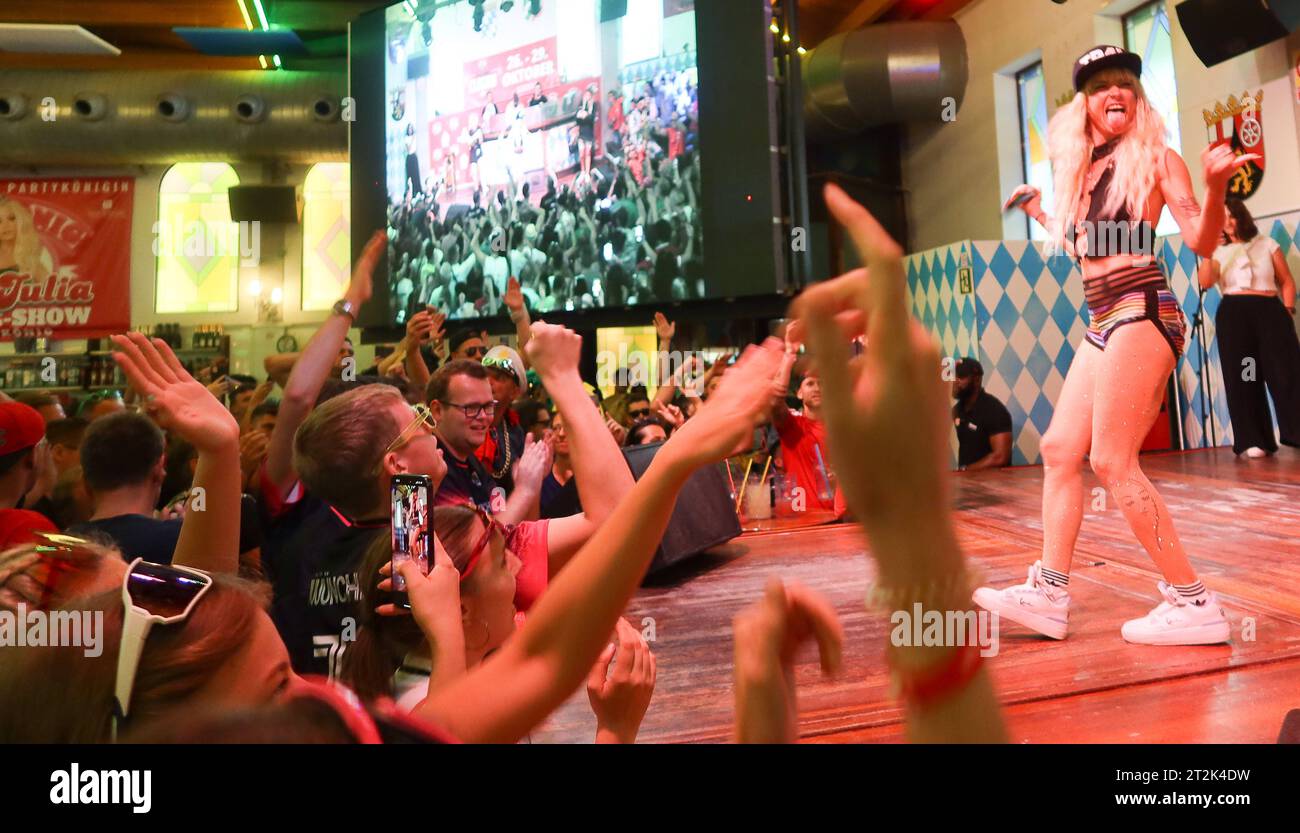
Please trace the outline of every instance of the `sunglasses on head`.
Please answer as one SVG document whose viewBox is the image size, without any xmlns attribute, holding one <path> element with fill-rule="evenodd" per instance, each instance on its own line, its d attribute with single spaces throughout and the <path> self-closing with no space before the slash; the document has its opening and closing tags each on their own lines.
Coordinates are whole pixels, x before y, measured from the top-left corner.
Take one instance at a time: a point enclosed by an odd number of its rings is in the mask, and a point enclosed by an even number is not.
<svg viewBox="0 0 1300 833">
<path fill-rule="evenodd" d="M 139 663 L 150 631 L 154 625 L 170 625 L 180 623 L 187 619 L 199 601 L 214 586 L 210 574 L 190 568 L 155 564 L 137 557 L 129 566 L 122 583 L 122 598 L 124 613 L 114 691 L 112 738 L 116 742 L 119 725 L 129 715 L 130 703 Z"/>
</svg>

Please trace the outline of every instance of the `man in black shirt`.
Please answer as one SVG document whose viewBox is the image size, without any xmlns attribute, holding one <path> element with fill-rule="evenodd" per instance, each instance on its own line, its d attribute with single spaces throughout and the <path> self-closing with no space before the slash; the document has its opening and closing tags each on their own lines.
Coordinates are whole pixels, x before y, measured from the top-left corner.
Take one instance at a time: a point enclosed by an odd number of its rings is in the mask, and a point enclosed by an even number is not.
<svg viewBox="0 0 1300 833">
<path fill-rule="evenodd" d="M 130 411 L 102 417 L 87 428 L 80 449 L 84 478 L 94 504 L 92 520 L 68 529 L 74 536 L 99 533 L 110 537 L 128 560 L 138 557 L 158 564 L 170 564 L 179 536 L 182 521 L 178 518 L 162 520 L 153 517 L 165 475 L 164 434 L 147 416 Z"/>
<path fill-rule="evenodd" d="M 983 390 L 983 367 L 976 359 L 967 357 L 957 363 L 952 393 L 956 403 L 951 411 L 959 443 L 959 468 L 964 471 L 1004 467 L 1010 464 L 1012 422 L 1009 412 L 1001 402 Z"/>
<path fill-rule="evenodd" d="M 426 393 L 438 427 L 437 433 L 444 455 L 447 471 L 434 497 L 434 505 L 471 503 L 493 512 L 506 523 L 517 523 L 529 516 L 540 495 L 540 482 L 549 468 L 549 462 L 528 476 L 514 478 L 512 491 L 507 495 L 501 484 L 475 454 L 486 440 L 498 407 L 507 407 L 495 399 L 488 369 L 473 360 L 455 360 L 440 368 L 431 379 Z"/>
</svg>

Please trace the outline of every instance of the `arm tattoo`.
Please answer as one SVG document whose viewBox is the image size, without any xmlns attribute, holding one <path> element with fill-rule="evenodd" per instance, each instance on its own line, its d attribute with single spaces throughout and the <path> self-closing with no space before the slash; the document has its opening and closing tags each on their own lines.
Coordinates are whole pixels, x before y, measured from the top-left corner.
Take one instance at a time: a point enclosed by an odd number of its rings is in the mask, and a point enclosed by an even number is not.
<svg viewBox="0 0 1300 833">
<path fill-rule="evenodd" d="M 1198 217 L 1201 213 L 1201 208 L 1194 197 L 1182 197 L 1177 200 L 1178 206 L 1191 217 Z"/>
</svg>

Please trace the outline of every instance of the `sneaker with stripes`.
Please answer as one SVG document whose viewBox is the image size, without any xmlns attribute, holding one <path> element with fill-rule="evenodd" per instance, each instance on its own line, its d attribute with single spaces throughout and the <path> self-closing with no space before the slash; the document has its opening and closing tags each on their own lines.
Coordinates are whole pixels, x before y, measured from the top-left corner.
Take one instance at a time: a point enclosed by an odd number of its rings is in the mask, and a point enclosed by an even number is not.
<svg viewBox="0 0 1300 833">
<path fill-rule="evenodd" d="M 1065 639 L 1068 628 L 1069 593 L 1067 588 L 1047 582 L 1044 578 L 1046 571 L 1041 565 L 1041 561 L 1037 561 L 1029 569 L 1026 583 L 998 590 L 990 587 L 980 587 L 973 593 L 973 601 L 983 608 L 1054 639 Z M 1063 576 L 1068 585 L 1068 576 L 1052 571 L 1058 576 Z"/>
<path fill-rule="evenodd" d="M 1161 581 L 1157 586 L 1164 600 L 1144 617 L 1126 622 L 1121 631 L 1123 638 L 1130 643 L 1167 646 L 1178 645 L 1217 644 L 1229 641 L 1230 625 L 1215 595 L 1206 590 L 1200 582 L 1190 585 L 1173 586 Z"/>
</svg>

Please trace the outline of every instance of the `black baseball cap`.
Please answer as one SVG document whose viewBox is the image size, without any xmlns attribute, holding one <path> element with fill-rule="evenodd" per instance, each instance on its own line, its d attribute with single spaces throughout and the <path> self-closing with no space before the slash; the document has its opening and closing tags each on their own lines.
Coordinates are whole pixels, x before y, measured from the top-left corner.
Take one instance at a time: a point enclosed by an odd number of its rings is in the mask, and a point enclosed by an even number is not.
<svg viewBox="0 0 1300 833">
<path fill-rule="evenodd" d="M 1079 57 L 1074 66 L 1073 73 L 1074 89 L 1080 92 L 1090 77 L 1105 69 L 1118 68 L 1127 69 L 1140 79 L 1142 72 L 1142 62 L 1141 57 L 1120 47 L 1109 45 L 1097 45 Z"/>
<path fill-rule="evenodd" d="M 959 360 L 955 366 L 955 376 L 959 379 L 964 379 L 973 376 L 983 376 L 984 372 L 982 365 L 978 360 L 970 357 L 966 357 Z"/>
</svg>

